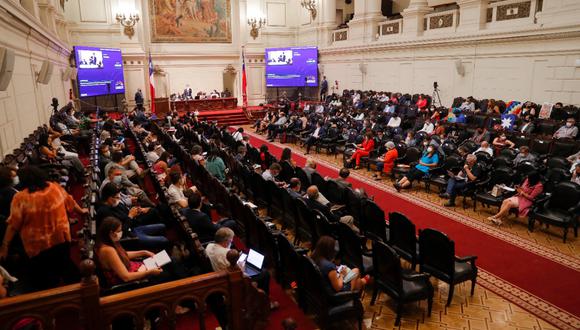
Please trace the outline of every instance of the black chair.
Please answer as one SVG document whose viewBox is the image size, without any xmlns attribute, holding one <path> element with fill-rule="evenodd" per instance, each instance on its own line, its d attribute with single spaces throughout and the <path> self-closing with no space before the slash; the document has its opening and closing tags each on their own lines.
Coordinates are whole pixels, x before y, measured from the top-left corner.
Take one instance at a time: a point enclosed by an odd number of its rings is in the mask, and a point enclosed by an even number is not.
<svg viewBox="0 0 580 330">
<path fill-rule="evenodd" d="M 283 189 L 281 192 L 282 201 L 284 212 L 281 216 L 282 223 L 283 229 L 289 229 L 294 230 L 296 227 L 296 220 L 298 216 L 297 208 L 295 200 L 290 194 L 287 190 Z"/>
<path fill-rule="evenodd" d="M 379 240 L 385 242 L 387 241 L 387 228 L 384 211 L 374 202 L 368 199 L 363 201 L 362 208 L 363 213 L 361 219 L 359 219 L 359 223 L 361 231 L 368 237 L 374 240 Z"/>
<path fill-rule="evenodd" d="M 567 157 L 573 154 L 575 150 L 576 146 L 576 144 L 574 140 L 570 139 L 555 139 L 552 143 L 552 147 L 550 153 L 552 156 L 559 157 Z"/>
<path fill-rule="evenodd" d="M 324 195 L 326 195 L 327 189 L 326 190 L 326 185 L 327 181 L 317 172 L 313 172 L 311 175 L 311 184 L 317 186 L 320 192 Z"/>
<path fill-rule="evenodd" d="M 568 170 L 570 168 L 570 164 L 569 163 L 565 158 L 561 157 L 551 157 L 546 160 L 546 167 L 549 169 L 555 168 L 559 168 Z"/>
<path fill-rule="evenodd" d="M 356 234 L 350 227 L 343 223 L 336 223 L 336 231 L 340 248 L 339 256 L 343 263 L 351 268 L 359 268 L 361 275 L 371 273 L 373 268 L 372 256 L 369 252 L 365 252 L 364 249 L 365 238 Z"/>
<path fill-rule="evenodd" d="M 530 150 L 533 153 L 540 155 L 540 156 L 549 154 L 550 148 L 550 140 L 547 140 L 533 139 L 531 143 Z"/>
<path fill-rule="evenodd" d="M 454 286 L 467 280 L 471 280 L 471 295 L 473 295 L 477 279 L 478 269 L 475 264 L 476 256 L 457 257 L 455 254 L 455 246 L 454 241 L 448 238 L 445 234 L 433 229 L 425 229 L 419 232 L 420 268 L 420 272 L 426 272 L 450 285 L 449 292 L 446 306 L 449 306 L 452 300 L 454 291 Z"/>
<path fill-rule="evenodd" d="M 373 242 L 373 262 L 376 266 L 374 270 L 374 285 L 371 305 L 374 305 L 379 292 L 382 291 L 388 294 L 397 304 L 395 326 L 399 326 L 402 312 L 403 304 L 416 301 L 427 299 L 428 303 L 427 314 L 430 318 L 432 307 L 434 290 L 432 285 L 429 280 L 429 275 L 425 273 L 417 273 L 411 270 L 404 270 L 401 266 L 399 256 L 394 249 L 381 242 Z"/>
<path fill-rule="evenodd" d="M 410 167 L 401 167 L 397 165 L 410 165 L 413 163 L 417 162 L 420 158 L 422 154 L 418 148 L 414 147 L 410 147 L 406 149 L 404 156 L 398 158 L 395 162 L 395 166 L 391 172 L 392 176 L 397 178 L 405 175 L 409 171 Z"/>
<path fill-rule="evenodd" d="M 389 215 L 389 237 L 388 244 L 404 259 L 411 263 L 411 269 L 415 269 L 416 265 L 418 262 L 418 245 L 415 225 L 403 214 L 396 212 L 391 212 Z"/>
<path fill-rule="evenodd" d="M 514 178 L 514 174 L 512 170 L 508 168 L 502 167 L 503 168 L 494 169 L 490 174 L 486 180 L 476 184 L 475 191 L 473 197 L 473 209 L 476 210 L 477 201 L 480 201 L 484 205 L 489 206 L 491 205 L 500 207 L 505 198 L 510 197 L 514 193 L 504 193 L 497 196 L 492 196 L 491 191 L 495 185 L 502 184 L 509 186 L 513 183 Z"/>
<path fill-rule="evenodd" d="M 276 275 L 277 281 L 282 284 L 283 287 L 287 288 L 291 287 L 291 283 L 297 281 L 300 273 L 300 258 L 308 252 L 307 249 L 296 247 L 291 243 L 285 235 L 281 234 L 276 236 L 278 248 L 278 253 Z"/>
<path fill-rule="evenodd" d="M 296 204 L 298 217 L 296 219 L 296 227 L 295 234 L 294 245 L 296 245 L 300 242 L 311 242 L 313 246 L 317 241 L 315 227 L 313 226 L 314 222 L 315 215 L 302 199 L 296 199 L 295 202 Z"/>
<path fill-rule="evenodd" d="M 533 231 L 536 220 L 547 225 L 552 225 L 563 228 L 563 241 L 566 242 L 568 230 L 572 226 L 574 230 L 574 236 L 578 237 L 578 217 L 580 210 L 580 185 L 572 182 L 560 182 L 554 189 L 549 199 L 540 205 L 533 207 L 529 215 L 529 219 L 528 226 L 530 231 Z"/>
<path fill-rule="evenodd" d="M 298 298 L 300 306 L 308 313 L 315 313 L 318 323 L 323 329 L 333 323 L 356 319 L 359 325 L 359 329 L 362 329 L 362 320 L 364 312 L 362 304 L 359 299 L 359 293 L 350 291 L 336 292 L 331 288 L 328 278 L 324 278 L 317 265 L 309 257 L 303 256 L 300 258 L 301 272 L 301 276 L 298 277 Z"/>
<path fill-rule="evenodd" d="M 295 170 L 295 174 L 297 178 L 301 181 L 302 190 L 304 190 L 308 187 L 309 187 L 311 183 L 303 169 L 299 167 L 297 167 L 293 170 Z"/>
<path fill-rule="evenodd" d="M 325 196 L 328 200 L 334 204 L 339 205 L 346 205 L 346 188 L 333 180 L 328 180 L 325 185 L 326 187 L 326 192 Z"/>
</svg>

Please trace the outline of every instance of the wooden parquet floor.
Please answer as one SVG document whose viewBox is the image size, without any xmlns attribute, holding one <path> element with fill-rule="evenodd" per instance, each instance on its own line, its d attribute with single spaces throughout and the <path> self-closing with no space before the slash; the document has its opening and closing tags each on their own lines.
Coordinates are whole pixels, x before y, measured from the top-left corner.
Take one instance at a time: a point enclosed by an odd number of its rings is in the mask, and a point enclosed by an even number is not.
<svg viewBox="0 0 580 330">
<path fill-rule="evenodd" d="M 524 330 L 557 329 L 554 325 L 546 322 L 535 315 L 494 293 L 478 285 L 473 296 L 469 295 L 470 283 L 466 282 L 456 286 L 453 302 L 450 307 L 445 307 L 448 291 L 448 285 L 432 278 L 432 282 L 435 289 L 435 295 L 431 317 L 427 317 L 427 302 L 405 305 L 400 326 L 394 327 L 395 313 L 395 307 L 393 301 L 385 294 L 380 294 L 375 304 L 371 307 L 372 286 L 366 288 L 363 303 L 365 309 L 364 324 L 367 329 L 379 330 L 394 329 L 410 329 L 425 330 L 429 329 L 450 330 L 487 329 L 491 330 L 502 329 Z M 527 220 L 521 219 L 516 219 L 512 216 L 509 220 L 504 222 L 500 229 L 524 239 L 560 252 L 567 255 L 580 258 L 580 240 L 570 234 L 567 242 L 563 243 L 561 237 L 561 230 L 553 228 L 537 228 L 531 234 L 527 229 Z M 475 221 L 490 223 L 485 219 L 496 212 L 496 208 L 486 208 L 479 205 L 474 212 L 472 204 L 468 204 L 467 210 L 461 207 L 461 198 L 457 198 L 457 206 L 452 210 L 469 217 Z M 404 192 L 410 194 L 418 199 L 425 200 L 442 205 L 445 201 L 434 192 L 427 192 L 422 185 Z M 332 163 L 338 168 L 342 167 L 342 157 L 322 153 L 308 155 L 312 158 Z M 302 152 L 302 156 L 305 150 L 296 144 L 287 144 L 295 153 Z M 364 169 L 354 171 L 371 179 L 373 173 Z M 381 181 L 386 187 L 393 185 L 389 178 Z M 344 325 L 345 329 L 356 329 L 354 325 Z M 249 132 L 254 132 L 248 125 L 245 129 Z"/>
</svg>

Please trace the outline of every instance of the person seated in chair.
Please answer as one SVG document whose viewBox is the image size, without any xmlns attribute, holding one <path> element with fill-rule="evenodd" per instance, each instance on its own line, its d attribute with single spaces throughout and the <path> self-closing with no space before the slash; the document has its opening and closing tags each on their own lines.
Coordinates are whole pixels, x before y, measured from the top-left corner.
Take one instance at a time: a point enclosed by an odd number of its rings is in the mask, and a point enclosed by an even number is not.
<svg viewBox="0 0 580 330">
<path fill-rule="evenodd" d="M 394 163 L 398 156 L 398 151 L 395 146 L 394 142 L 390 141 L 385 144 L 387 151 L 383 156 L 378 158 L 377 170 L 381 175 L 373 174 L 376 180 L 381 180 L 381 177 L 390 175 L 391 172 L 394 167 Z"/>
<path fill-rule="evenodd" d="M 430 169 L 436 167 L 439 161 L 439 157 L 434 146 L 429 145 L 423 153 L 423 154 L 417 165 L 411 168 L 407 174 L 404 177 L 394 184 L 395 188 L 399 193 L 401 189 L 405 189 L 411 186 L 412 182 L 425 176 L 429 174 Z"/>
<path fill-rule="evenodd" d="M 521 186 L 515 186 L 517 194 L 504 200 L 503 201 L 498 213 L 487 218 L 499 227 L 502 223 L 502 219 L 508 215 L 509 211 L 513 208 L 518 208 L 518 217 L 525 217 L 528 213 L 533 204 L 535 198 L 543 192 L 543 185 L 541 181 L 541 177 L 539 173 L 535 171 L 531 171 Z"/>
<path fill-rule="evenodd" d="M 143 171 L 137 164 L 133 155 L 129 155 L 125 157 L 121 151 L 114 151 L 112 154 L 111 161 L 105 167 L 105 173 L 108 173 L 110 168 L 114 166 L 122 170 L 124 175 L 128 178 L 132 178 L 136 175 L 141 175 Z"/>
<path fill-rule="evenodd" d="M 297 177 L 296 179 L 295 177 L 290 179 L 289 184 L 287 189 L 291 197 L 296 198 L 300 198 L 302 197 L 301 190 L 301 182 Z"/>
<path fill-rule="evenodd" d="M 578 135 L 578 127 L 574 124 L 576 123 L 575 118 L 571 117 L 566 120 L 566 124 L 558 129 L 554 134 L 553 137 L 556 139 L 568 138 L 573 139 Z"/>
<path fill-rule="evenodd" d="M 500 135 L 493 140 L 492 144 L 495 150 L 495 153 L 498 154 L 504 149 L 508 148 L 511 149 L 515 147 L 515 144 L 511 141 L 507 139 L 507 135 L 506 134 L 502 132 Z"/>
<path fill-rule="evenodd" d="M 165 229 L 165 225 L 160 222 L 160 217 L 158 212 L 155 208 L 134 206 L 130 208 L 122 202 L 119 188 L 113 183 L 108 183 L 103 187 L 101 195 L 102 205 L 98 208 L 96 218 L 98 223 L 107 217 L 115 217 L 121 221 L 127 235 L 133 234 L 138 237 L 141 243 L 151 249 L 157 250 L 166 248 L 169 242 L 164 235 Z"/>
<path fill-rule="evenodd" d="M 310 149 L 313 145 L 317 144 L 320 140 L 326 136 L 326 129 L 323 125 L 323 121 L 319 121 L 316 123 L 316 127 L 314 130 L 309 136 L 305 143 L 306 147 L 306 154 L 309 154 Z"/>
<path fill-rule="evenodd" d="M 129 180 L 123 175 L 123 171 L 117 167 L 110 167 L 106 177 L 101 184 L 100 190 L 100 194 L 102 194 L 103 187 L 110 182 L 114 183 L 121 189 L 122 193 L 123 200 L 127 206 L 133 206 L 137 201 L 144 206 L 154 207 L 155 205 L 149 198 L 143 190 L 137 185 L 133 183 Z"/>
<path fill-rule="evenodd" d="M 358 227 L 354 223 L 354 218 L 350 215 L 342 215 L 338 213 L 338 210 L 333 211 L 333 206 L 331 202 L 322 195 L 319 191 L 317 186 L 313 185 L 307 189 L 306 193 L 306 197 L 304 200 L 309 208 L 320 211 L 329 221 L 334 222 L 340 222 L 345 224 L 349 226 L 354 232 L 359 233 L 360 231 Z"/>
<path fill-rule="evenodd" d="M 574 167 L 574 170 L 572 171 L 571 182 L 573 182 L 580 185 L 580 163 L 576 163 Z"/>
<path fill-rule="evenodd" d="M 345 168 L 341 168 L 339 172 L 339 176 L 338 177 L 333 179 L 328 177 L 324 178 L 327 180 L 331 180 L 335 182 L 340 186 L 344 188 L 352 188 L 352 183 L 351 183 L 345 180 L 350 176 L 350 172 L 349 169 Z"/>
<path fill-rule="evenodd" d="M 516 166 L 517 167 L 520 163 L 525 162 L 534 162 L 536 161 L 536 157 L 532 154 L 530 152 L 529 147 L 525 146 L 523 146 L 519 148 L 519 152 L 516 156 L 513 162 L 514 166 Z"/>
<path fill-rule="evenodd" d="M 352 155 L 348 163 L 351 165 L 354 161 L 355 165 L 355 169 L 360 169 L 360 159 L 363 157 L 369 156 L 374 147 L 375 142 L 373 138 L 373 134 L 372 131 L 367 131 L 363 140 L 361 144 L 357 146 L 356 151 Z"/>
<path fill-rule="evenodd" d="M 311 181 L 311 177 L 312 173 L 316 172 L 317 164 L 315 160 L 311 158 L 308 158 L 306 161 L 304 168 L 303 166 L 303 171 L 304 171 L 307 177 L 309 182 Z"/>
<path fill-rule="evenodd" d="M 282 186 L 286 185 L 285 184 L 284 182 L 278 180 L 277 178 L 281 170 L 281 167 L 279 163 L 272 163 L 269 168 L 262 173 L 262 176 L 264 180 L 269 181 L 274 181 L 277 185 Z"/>
<path fill-rule="evenodd" d="M 475 154 L 479 152 L 485 152 L 489 154 L 491 156 L 493 156 L 493 149 L 490 147 L 488 142 L 486 141 L 482 141 L 480 147 L 473 153 Z"/>
<path fill-rule="evenodd" d="M 101 269 L 106 281 L 105 285 L 110 287 L 121 283 L 135 281 L 162 274 L 162 268 L 146 269 L 143 263 L 135 260 L 141 258 L 146 258 L 154 256 L 154 253 L 146 250 L 134 251 L 125 251 L 119 242 L 123 235 L 123 227 L 121 221 L 114 217 L 105 217 L 99 227 L 97 233 L 95 251 Z"/>
<path fill-rule="evenodd" d="M 213 223 L 209 215 L 205 213 L 201 210 L 202 206 L 202 195 L 198 192 L 193 192 L 188 199 L 189 208 L 184 213 L 185 216 L 191 228 L 198 236 L 201 242 L 204 243 L 213 240 L 215 234 L 220 228 L 224 227 L 235 228 L 235 221 L 231 219 L 225 219 L 217 223 Z"/>
<path fill-rule="evenodd" d="M 186 195 L 187 190 L 186 179 L 182 172 L 176 171 L 171 171 L 169 174 L 169 179 L 171 184 L 167 190 L 168 200 L 168 205 L 176 205 L 183 209 L 188 207 L 188 199 Z M 193 186 L 188 189 L 193 192 L 197 191 L 197 187 Z"/>
<path fill-rule="evenodd" d="M 280 112 L 280 117 L 273 123 L 268 125 L 267 129 L 268 131 L 268 140 L 273 141 L 281 130 L 282 130 L 284 125 L 288 122 L 288 118 L 284 112 Z"/>
<path fill-rule="evenodd" d="M 232 266 L 228 260 L 227 253 L 231 250 L 231 246 L 235 235 L 233 230 L 226 227 L 222 227 L 216 231 L 214 238 L 214 242 L 208 244 L 205 250 L 212 266 L 213 271 L 217 272 L 227 270 Z M 270 278 L 270 274 L 266 269 L 262 269 L 259 275 L 252 277 L 252 281 L 256 282 L 258 287 L 264 291 L 267 296 L 269 296 Z M 279 303 L 273 300 L 270 304 L 271 309 L 275 309 L 279 307 Z M 240 265 L 240 267 L 243 271 L 244 267 L 244 264 Z"/>
<path fill-rule="evenodd" d="M 447 198 L 450 200 L 444 205 L 450 207 L 455 205 L 455 200 L 458 192 L 460 192 L 471 182 L 475 182 L 480 175 L 482 171 L 480 167 L 477 163 L 477 158 L 474 154 L 470 154 L 466 156 L 465 164 L 463 167 L 458 173 L 454 173 L 448 170 L 449 179 L 447 183 L 447 187 L 445 192 L 439 196 L 443 198 Z"/>
<path fill-rule="evenodd" d="M 357 292 L 363 290 L 368 280 L 368 276 L 364 278 L 360 278 L 360 270 L 357 268 L 350 269 L 355 275 L 349 282 L 345 283 L 344 280 L 348 273 L 348 268 L 342 267 L 339 273 L 338 268 L 334 261 L 337 253 L 336 248 L 336 243 L 335 239 L 329 236 L 322 236 L 319 239 L 312 253 L 311 258 L 317 265 L 332 292 L 338 292 L 353 291 Z"/>
</svg>

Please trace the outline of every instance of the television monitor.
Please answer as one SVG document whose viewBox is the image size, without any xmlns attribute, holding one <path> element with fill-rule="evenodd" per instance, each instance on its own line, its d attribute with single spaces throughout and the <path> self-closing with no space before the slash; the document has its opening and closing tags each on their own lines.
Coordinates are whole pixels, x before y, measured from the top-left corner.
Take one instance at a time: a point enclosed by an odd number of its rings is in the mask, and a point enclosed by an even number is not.
<svg viewBox="0 0 580 330">
<path fill-rule="evenodd" d="M 77 79 L 80 97 L 87 97 L 103 95 L 125 93 L 125 86 L 123 67 L 122 54 L 120 49 L 110 48 L 87 47 L 83 46 L 75 46 L 74 49 L 77 67 Z"/>
<path fill-rule="evenodd" d="M 318 51 L 317 47 L 289 47 L 285 48 L 267 48 L 265 56 L 266 60 L 266 87 L 313 87 L 318 86 Z"/>
</svg>

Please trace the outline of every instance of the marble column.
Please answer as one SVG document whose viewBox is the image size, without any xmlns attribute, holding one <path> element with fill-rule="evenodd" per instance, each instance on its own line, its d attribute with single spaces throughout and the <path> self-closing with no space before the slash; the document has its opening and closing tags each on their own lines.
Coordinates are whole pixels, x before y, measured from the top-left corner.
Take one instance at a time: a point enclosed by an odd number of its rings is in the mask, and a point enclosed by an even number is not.
<svg viewBox="0 0 580 330">
<path fill-rule="evenodd" d="M 460 9 L 459 16 L 460 21 L 456 31 L 463 32 L 477 32 L 484 28 L 486 23 L 486 17 L 488 0 L 458 0 L 457 3 Z"/>
<path fill-rule="evenodd" d="M 385 19 L 382 15 L 381 10 L 381 0 L 355 0 L 354 9 L 354 17 L 349 23 L 349 40 L 352 39 L 358 40 L 364 42 L 369 42 L 374 40 L 377 33 L 377 23 Z"/>
<path fill-rule="evenodd" d="M 403 34 L 410 37 L 422 35 L 423 29 L 424 15 L 432 11 L 432 8 L 429 7 L 427 0 L 411 0 L 408 7 L 402 12 L 403 20 Z"/>
</svg>

